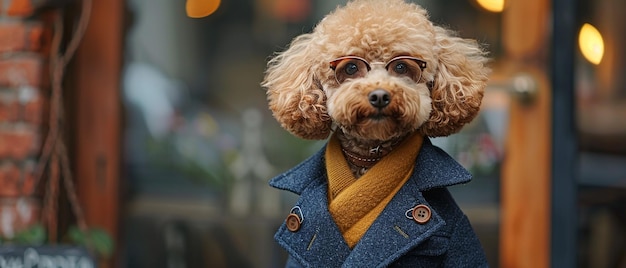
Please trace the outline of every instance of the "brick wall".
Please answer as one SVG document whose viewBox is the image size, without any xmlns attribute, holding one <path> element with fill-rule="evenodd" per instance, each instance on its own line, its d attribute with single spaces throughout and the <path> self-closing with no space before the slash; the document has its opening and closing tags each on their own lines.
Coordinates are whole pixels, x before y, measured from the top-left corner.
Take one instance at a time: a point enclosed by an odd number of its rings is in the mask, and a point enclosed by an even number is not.
<svg viewBox="0 0 626 268">
<path fill-rule="evenodd" d="M 48 91 L 44 77 L 48 72 L 43 51 L 44 29 L 44 24 L 36 18 L 32 18 L 34 6 L 32 2 L 43 2 L 35 0 L 1 0 L 0 5 L 0 237 L 11 238 L 17 232 L 39 222 L 41 202 L 35 195 L 34 168 L 43 138 L 45 105 Z"/>
</svg>

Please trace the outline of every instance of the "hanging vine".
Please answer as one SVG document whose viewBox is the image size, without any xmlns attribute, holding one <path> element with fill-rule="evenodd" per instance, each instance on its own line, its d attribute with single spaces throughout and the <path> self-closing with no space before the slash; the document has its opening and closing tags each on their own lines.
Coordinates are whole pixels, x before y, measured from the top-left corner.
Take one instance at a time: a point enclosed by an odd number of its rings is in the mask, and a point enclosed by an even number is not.
<svg viewBox="0 0 626 268">
<path fill-rule="evenodd" d="M 112 239 L 102 230 L 88 227 L 85 218 L 82 207 L 78 199 L 63 131 L 65 120 L 63 108 L 63 80 L 66 68 L 77 49 L 84 35 L 91 14 L 92 0 L 81 0 L 80 9 L 76 26 L 66 46 L 62 50 L 62 43 L 65 26 L 63 10 L 55 11 L 53 30 L 49 60 L 51 89 L 49 113 L 48 130 L 35 170 L 35 182 L 38 184 L 43 181 L 44 174 L 48 174 L 44 195 L 44 206 L 42 210 L 42 221 L 47 231 L 48 243 L 55 243 L 58 239 L 58 206 L 60 193 L 66 193 L 72 212 L 76 218 L 77 227 L 70 227 L 68 231 L 68 237 L 72 242 L 84 245 L 93 250 L 101 256 L 106 257 L 112 253 Z M 64 191 L 59 190 L 62 185 Z"/>
</svg>

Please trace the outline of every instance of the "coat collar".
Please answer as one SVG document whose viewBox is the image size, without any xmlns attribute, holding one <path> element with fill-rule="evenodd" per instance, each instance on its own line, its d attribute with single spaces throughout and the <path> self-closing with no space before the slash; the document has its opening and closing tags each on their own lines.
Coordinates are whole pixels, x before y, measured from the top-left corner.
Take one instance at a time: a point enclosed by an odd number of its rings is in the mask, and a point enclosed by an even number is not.
<svg viewBox="0 0 626 268">
<path fill-rule="evenodd" d="M 418 190 L 423 191 L 435 188 L 445 187 L 468 182 L 471 180 L 471 174 L 457 162 L 445 152 L 432 144 L 426 137 L 416 161 L 416 164 L 411 181 L 415 183 Z M 273 187 L 284 190 L 290 191 L 299 195 L 311 184 L 327 183 L 324 181 L 316 181 L 321 179 L 325 180 L 325 169 L 324 154 L 326 147 L 325 145 L 321 150 L 298 165 L 282 174 L 270 180 L 269 184 Z"/>
<path fill-rule="evenodd" d="M 467 182 L 472 178 L 470 174 L 442 150 L 432 145 L 426 138 L 417 159 L 413 175 L 394 197 L 354 248 L 350 250 L 328 211 L 327 186 L 324 159 L 324 148 L 301 164 L 271 180 L 270 184 L 274 187 L 299 194 L 301 197 L 296 205 L 300 207 L 303 218 L 300 229 L 296 232 L 290 232 L 283 223 L 274 237 L 294 258 L 310 267 L 335 267 L 341 264 L 348 267 L 364 265 L 382 267 L 387 266 L 404 254 L 430 237 L 444 226 L 445 222 L 433 208 L 431 219 L 425 224 L 419 224 L 407 218 L 405 212 L 420 203 L 432 208 L 422 195 L 420 191 Z M 381 245 L 381 237 L 386 240 Z"/>
</svg>

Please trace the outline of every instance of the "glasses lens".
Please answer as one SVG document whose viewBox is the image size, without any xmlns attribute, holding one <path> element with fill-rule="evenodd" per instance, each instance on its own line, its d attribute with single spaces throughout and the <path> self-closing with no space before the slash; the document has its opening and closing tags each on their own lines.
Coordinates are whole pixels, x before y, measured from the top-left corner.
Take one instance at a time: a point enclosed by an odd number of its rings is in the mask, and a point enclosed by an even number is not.
<svg viewBox="0 0 626 268">
<path fill-rule="evenodd" d="M 346 58 L 340 60 L 337 64 L 335 70 L 335 75 L 338 82 L 341 83 L 349 79 L 353 79 L 363 77 L 365 76 L 369 69 L 368 64 L 361 59 L 353 58 Z"/>
<path fill-rule="evenodd" d="M 387 65 L 387 69 L 390 75 L 401 77 L 408 77 L 414 81 L 419 83 L 422 73 L 422 69 L 419 62 L 417 60 L 410 58 L 400 58 L 393 60 Z"/>
</svg>

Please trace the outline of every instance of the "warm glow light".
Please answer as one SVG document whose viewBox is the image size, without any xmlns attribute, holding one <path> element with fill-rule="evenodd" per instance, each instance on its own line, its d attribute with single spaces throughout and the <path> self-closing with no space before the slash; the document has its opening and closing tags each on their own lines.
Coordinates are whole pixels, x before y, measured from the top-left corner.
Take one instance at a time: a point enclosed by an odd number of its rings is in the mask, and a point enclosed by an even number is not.
<svg viewBox="0 0 626 268">
<path fill-rule="evenodd" d="M 477 2 L 480 6 L 488 11 L 493 12 L 502 12 L 504 8 L 504 4 L 505 0 L 477 0 Z"/>
<path fill-rule="evenodd" d="M 579 33 L 579 46 L 582 53 L 585 58 L 590 62 L 597 65 L 601 62 L 604 52 L 604 44 L 602 36 L 598 30 L 593 26 L 591 24 L 585 23 L 582 27 Z"/>
<path fill-rule="evenodd" d="M 209 15 L 216 11 L 220 4 L 220 0 L 186 0 L 186 12 L 188 17 L 195 18 L 201 18 Z"/>
</svg>

